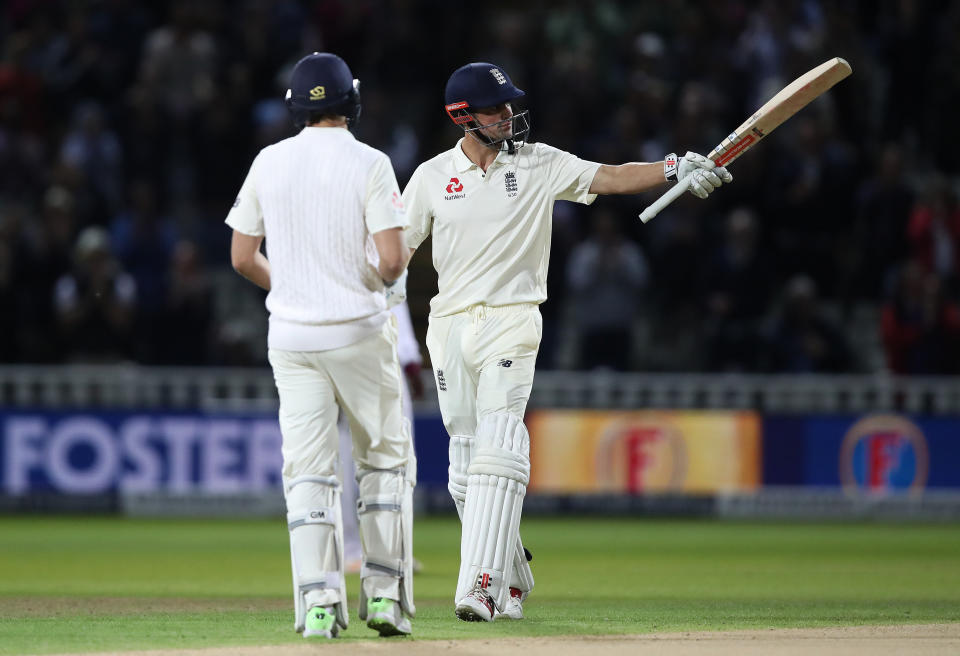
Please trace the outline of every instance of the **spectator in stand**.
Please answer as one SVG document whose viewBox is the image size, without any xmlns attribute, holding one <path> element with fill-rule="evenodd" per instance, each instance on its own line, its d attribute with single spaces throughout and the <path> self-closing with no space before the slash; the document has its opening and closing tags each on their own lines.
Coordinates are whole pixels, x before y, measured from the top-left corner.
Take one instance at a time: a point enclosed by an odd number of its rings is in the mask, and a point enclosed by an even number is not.
<svg viewBox="0 0 960 656">
<path fill-rule="evenodd" d="M 776 373 L 841 373 L 853 370 L 853 362 L 850 349 L 840 327 L 826 317 L 819 308 L 815 284 L 810 277 L 802 274 L 794 276 L 787 284 L 782 309 L 773 322 L 769 337 L 769 369 Z"/>
<path fill-rule="evenodd" d="M 649 270 L 646 259 L 638 245 L 624 238 L 616 217 L 606 210 L 599 210 L 594 216 L 592 235 L 573 249 L 568 263 L 567 278 L 570 289 L 574 294 L 575 316 L 578 326 L 581 368 L 590 369 L 601 367 L 620 370 L 629 368 L 633 323 L 641 300 L 640 293 L 648 284 Z"/>
<path fill-rule="evenodd" d="M 960 374 L 960 305 L 946 298 L 940 277 L 915 259 L 904 264 L 898 273 L 893 297 L 883 306 L 881 316 L 881 330 L 888 366 L 895 374 Z"/>
<path fill-rule="evenodd" d="M 75 201 L 72 193 L 62 186 L 53 185 L 44 192 L 38 220 L 28 215 L 24 216 L 22 234 L 17 254 L 22 260 L 16 284 L 21 290 L 23 300 L 17 320 L 21 325 L 19 350 L 23 361 L 41 363 L 62 361 L 65 349 L 61 343 L 54 310 L 53 293 L 58 280 L 72 267 L 72 253 L 77 224 Z"/>
<path fill-rule="evenodd" d="M 18 322 L 12 319 L 19 316 L 18 292 L 15 282 L 15 263 L 11 232 L 0 218 L 0 317 L 4 317 L 0 322 L 0 363 L 7 363 L 15 361 L 18 341 Z"/>
<path fill-rule="evenodd" d="M 94 189 L 97 195 L 110 210 L 116 210 L 120 206 L 122 183 L 122 150 L 119 138 L 107 125 L 103 110 L 96 102 L 88 102 L 81 105 L 74 113 L 74 126 L 64 139 L 60 153 L 61 161 L 70 168 L 82 172 L 85 179 Z"/>
<path fill-rule="evenodd" d="M 856 205 L 856 223 L 854 227 L 854 248 L 850 249 L 845 275 L 848 287 L 847 293 L 859 298 L 879 299 L 893 269 L 907 254 L 907 245 L 903 237 L 907 232 L 907 225 L 914 199 L 913 191 L 906 183 L 903 172 L 904 149 L 898 144 L 891 142 L 884 146 L 873 176 L 862 184 L 857 194 Z"/>
<path fill-rule="evenodd" d="M 948 281 L 953 282 L 960 273 L 960 208 L 947 180 L 938 175 L 930 179 L 924 198 L 915 207 L 910 217 L 907 233 L 911 248 L 912 257 L 920 262 L 926 270 L 935 272 Z"/>
<path fill-rule="evenodd" d="M 707 283 L 707 310 L 708 368 L 717 371 L 756 371 L 760 365 L 760 323 L 771 298 L 772 268 L 764 250 L 759 247 L 759 237 L 756 217 L 751 210 L 740 206 L 728 215 L 724 241 L 712 258 Z"/>
<path fill-rule="evenodd" d="M 205 269 L 197 246 L 193 241 L 181 240 L 173 249 L 165 293 L 165 304 L 161 315 L 164 328 L 158 343 L 162 364 L 205 364 L 212 336 L 214 319 L 212 298 L 213 294 L 211 278 Z"/>
<path fill-rule="evenodd" d="M 136 287 L 133 277 L 121 269 L 111 253 L 108 231 L 99 227 L 87 227 L 78 236 L 74 252 L 74 270 L 57 280 L 54 298 L 58 327 L 72 360 L 87 362 L 110 362 L 129 358 L 132 353 Z"/>
<path fill-rule="evenodd" d="M 172 220 L 161 212 L 155 187 L 148 179 L 138 179 L 131 184 L 128 193 L 128 207 L 113 219 L 110 229 L 114 252 L 122 267 L 133 276 L 138 293 L 136 354 L 138 361 L 146 363 L 164 363 L 159 355 L 169 334 L 165 315 L 171 263 L 178 232 Z"/>
</svg>

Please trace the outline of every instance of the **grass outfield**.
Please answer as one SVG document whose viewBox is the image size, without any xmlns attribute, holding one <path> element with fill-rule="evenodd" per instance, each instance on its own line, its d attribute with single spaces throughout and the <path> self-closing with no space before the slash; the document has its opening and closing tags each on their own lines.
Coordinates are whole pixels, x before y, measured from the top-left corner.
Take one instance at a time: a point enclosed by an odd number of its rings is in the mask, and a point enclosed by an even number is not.
<svg viewBox="0 0 960 656">
<path fill-rule="evenodd" d="M 960 620 L 960 525 L 763 523 L 572 518 L 523 520 L 523 536 L 533 552 L 537 587 L 526 608 L 528 620 L 479 625 L 459 622 L 453 617 L 452 598 L 457 569 L 459 528 L 455 518 L 426 518 L 416 524 L 415 551 L 425 568 L 415 581 L 418 615 L 413 625 L 416 638 L 439 639 L 577 634 L 612 634 L 733 629 L 948 622 Z M 283 520 L 173 520 L 0 517 L 0 654 L 16 654 L 284 643 L 302 641 L 293 631 L 287 534 Z M 359 578 L 348 577 L 353 625 L 341 636 L 346 640 L 371 639 L 374 635 L 354 615 Z"/>
</svg>

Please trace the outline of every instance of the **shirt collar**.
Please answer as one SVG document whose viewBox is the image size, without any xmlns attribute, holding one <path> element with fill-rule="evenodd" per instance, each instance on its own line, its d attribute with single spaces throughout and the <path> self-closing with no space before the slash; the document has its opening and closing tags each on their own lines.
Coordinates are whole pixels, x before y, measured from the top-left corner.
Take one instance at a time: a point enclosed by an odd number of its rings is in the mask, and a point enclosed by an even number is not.
<svg viewBox="0 0 960 656">
<path fill-rule="evenodd" d="M 457 173 L 463 173 L 467 171 L 472 167 L 478 166 L 468 158 L 462 147 L 462 143 L 466 137 L 461 137 L 454 148 L 454 162 Z M 502 165 L 506 163 L 505 158 L 508 156 L 505 142 L 499 151 L 495 160 L 491 163 L 490 168 Z"/>
<path fill-rule="evenodd" d="M 460 138 L 453 150 L 454 163 L 457 172 L 461 173 L 465 172 L 471 168 L 476 166 L 467 156 L 463 150 L 462 145 L 465 138 Z"/>
<path fill-rule="evenodd" d="M 340 135 L 346 135 L 350 138 L 355 140 L 356 138 L 350 130 L 346 127 L 336 126 L 338 127 L 327 127 L 305 126 L 299 134 L 316 136 L 317 135 L 329 135 L 333 134 Z"/>
</svg>

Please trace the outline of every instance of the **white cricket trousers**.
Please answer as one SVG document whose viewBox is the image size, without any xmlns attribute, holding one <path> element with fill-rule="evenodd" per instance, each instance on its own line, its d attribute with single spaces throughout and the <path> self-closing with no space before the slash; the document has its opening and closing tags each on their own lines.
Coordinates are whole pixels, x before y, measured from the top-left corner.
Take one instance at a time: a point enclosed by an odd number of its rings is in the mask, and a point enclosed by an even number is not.
<svg viewBox="0 0 960 656">
<path fill-rule="evenodd" d="M 316 352 L 301 352 L 270 349 L 268 353 L 280 399 L 279 420 L 282 436 L 283 476 L 285 482 L 299 476 L 336 476 L 338 471 L 338 411 L 342 408 L 349 422 L 353 441 L 353 455 L 359 469 L 408 470 L 406 475 L 414 481 L 412 446 L 401 409 L 402 375 L 397 355 L 397 321 L 391 316 L 380 330 L 358 342 L 341 348 Z"/>
<path fill-rule="evenodd" d="M 542 334 L 542 319 L 537 304 L 519 304 L 499 307 L 476 305 L 461 313 L 440 317 L 430 317 L 426 342 L 432 362 L 441 412 L 446 429 L 450 435 L 474 436 L 479 418 L 489 413 L 509 412 L 522 420 L 532 387 L 536 359 Z"/>
<path fill-rule="evenodd" d="M 356 469 L 352 455 L 352 438 L 348 421 L 345 414 L 341 414 L 338 424 L 338 431 L 340 455 L 340 464 L 339 469 L 342 487 L 341 504 L 344 532 L 344 562 L 359 561 L 362 556 L 362 551 L 357 510 L 357 503 L 359 496 L 359 487 L 356 481 Z M 414 418 L 411 393 L 405 375 L 401 375 L 403 415 L 408 422 L 411 441 L 415 439 L 413 427 Z"/>
</svg>

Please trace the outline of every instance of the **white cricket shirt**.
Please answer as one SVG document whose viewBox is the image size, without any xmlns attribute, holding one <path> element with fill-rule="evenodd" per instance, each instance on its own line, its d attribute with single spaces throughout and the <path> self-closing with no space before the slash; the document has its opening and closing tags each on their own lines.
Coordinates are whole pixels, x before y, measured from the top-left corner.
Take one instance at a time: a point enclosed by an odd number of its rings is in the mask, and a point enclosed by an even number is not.
<svg viewBox="0 0 960 656">
<path fill-rule="evenodd" d="M 511 155 L 503 148 L 485 173 L 466 156 L 461 147 L 462 138 L 455 147 L 419 165 L 402 194 L 410 225 L 405 231 L 407 246 L 416 248 L 432 233 L 433 264 L 438 273 L 439 293 L 431 300 L 431 315 L 440 317 L 462 311 L 474 305 L 501 306 L 522 303 L 542 303 L 546 298 L 546 283 L 551 239 L 553 203 L 558 199 L 590 204 L 597 196 L 588 191 L 600 164 L 584 160 L 543 143 L 526 144 Z"/>
<path fill-rule="evenodd" d="M 389 316 L 378 269 L 379 256 L 371 235 L 382 230 L 406 226 L 407 222 L 396 178 L 387 155 L 357 140 L 346 128 L 306 127 L 297 135 L 262 149 L 256 158 L 225 222 L 236 231 L 253 236 L 265 236 L 271 275 L 271 289 L 265 302 L 270 315 L 268 342 L 270 348 L 299 351 L 320 351 L 345 346 L 360 340 L 380 328 Z"/>
</svg>

